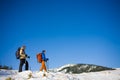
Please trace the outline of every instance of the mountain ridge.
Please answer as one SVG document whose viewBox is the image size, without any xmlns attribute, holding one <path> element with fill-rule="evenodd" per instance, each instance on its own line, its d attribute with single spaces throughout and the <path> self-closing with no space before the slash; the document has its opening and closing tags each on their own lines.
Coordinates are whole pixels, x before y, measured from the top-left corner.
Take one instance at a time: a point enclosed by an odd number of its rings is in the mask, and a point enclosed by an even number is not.
<svg viewBox="0 0 120 80">
<path fill-rule="evenodd" d="M 59 72 L 68 73 L 77 74 L 87 72 L 87 73 L 90 72 L 95 72 L 107 70 L 116 70 L 113 68 L 111 68 L 98 65 L 92 64 L 69 64 L 65 65 L 59 68 L 56 69 L 58 70 L 53 70 Z"/>
</svg>

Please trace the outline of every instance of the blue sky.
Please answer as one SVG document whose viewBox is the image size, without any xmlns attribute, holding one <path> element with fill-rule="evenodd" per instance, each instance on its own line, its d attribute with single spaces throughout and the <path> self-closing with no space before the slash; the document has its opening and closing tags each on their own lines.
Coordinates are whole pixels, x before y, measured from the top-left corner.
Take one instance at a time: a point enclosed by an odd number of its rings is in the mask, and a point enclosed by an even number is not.
<svg viewBox="0 0 120 80">
<path fill-rule="evenodd" d="M 61 66 L 65 64 L 74 63 L 83 63 L 101 65 L 116 68 L 116 67 L 120 67 L 120 62 L 119 64 L 120 58 L 120 1 L 118 0 L 1 0 L 0 3 L 0 37 L 1 37 L 0 42 L 0 64 L 4 65 L 8 65 L 13 67 L 13 69 L 18 69 L 19 64 L 19 60 L 16 60 L 15 56 L 15 52 L 17 48 L 23 45 L 26 45 L 26 53 L 32 58 L 28 59 L 30 66 L 32 70 L 39 70 L 40 64 L 38 64 L 36 58 L 36 54 L 40 52 L 44 49 L 47 50 L 46 57 L 49 57 L 49 67 L 51 68 L 55 68 Z"/>
</svg>

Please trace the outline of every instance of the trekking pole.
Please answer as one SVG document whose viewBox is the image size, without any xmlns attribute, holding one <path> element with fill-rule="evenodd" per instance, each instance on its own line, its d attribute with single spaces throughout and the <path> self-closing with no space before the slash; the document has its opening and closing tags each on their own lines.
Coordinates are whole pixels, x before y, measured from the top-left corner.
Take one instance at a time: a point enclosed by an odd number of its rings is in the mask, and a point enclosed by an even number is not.
<svg viewBox="0 0 120 80">
<path fill-rule="evenodd" d="M 31 70 L 31 67 L 29 62 L 28 65 L 28 70 Z M 29 57 L 29 59 L 30 59 L 30 58 Z"/>
<path fill-rule="evenodd" d="M 28 64 L 29 68 L 27 69 L 31 70 L 31 67 L 29 62 Z M 30 56 L 28 59 L 30 60 Z"/>
<path fill-rule="evenodd" d="M 46 62 L 47 66 L 47 72 L 49 72 L 49 61 Z"/>
</svg>

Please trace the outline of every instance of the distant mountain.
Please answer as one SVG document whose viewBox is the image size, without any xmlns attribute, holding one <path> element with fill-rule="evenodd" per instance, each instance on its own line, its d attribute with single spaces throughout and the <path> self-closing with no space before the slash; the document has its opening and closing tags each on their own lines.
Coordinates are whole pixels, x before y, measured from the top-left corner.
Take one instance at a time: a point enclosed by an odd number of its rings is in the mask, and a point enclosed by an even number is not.
<svg viewBox="0 0 120 80">
<path fill-rule="evenodd" d="M 4 65 L 0 65 L 0 69 L 12 70 L 12 67 L 10 67 L 6 65 L 2 66 Z"/>
<path fill-rule="evenodd" d="M 63 66 L 57 69 L 56 70 L 56 71 L 66 73 L 70 73 L 77 74 L 85 72 L 94 72 L 108 70 L 115 70 L 115 69 L 101 66 L 90 64 L 69 64 L 64 66 Z"/>
</svg>

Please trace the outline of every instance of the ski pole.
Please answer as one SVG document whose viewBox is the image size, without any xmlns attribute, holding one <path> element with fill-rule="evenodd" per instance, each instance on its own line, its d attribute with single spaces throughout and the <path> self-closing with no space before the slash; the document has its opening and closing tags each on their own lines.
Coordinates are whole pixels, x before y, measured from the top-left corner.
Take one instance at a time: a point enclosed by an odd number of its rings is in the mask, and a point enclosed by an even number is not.
<svg viewBox="0 0 120 80">
<path fill-rule="evenodd" d="M 47 63 L 47 72 L 49 72 L 49 61 L 45 62 Z"/>
</svg>

